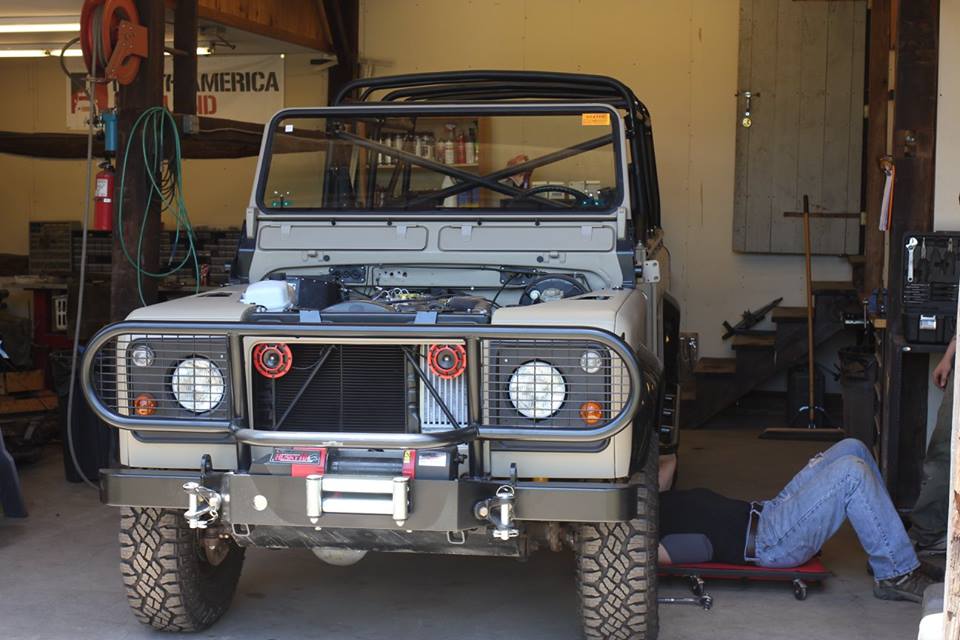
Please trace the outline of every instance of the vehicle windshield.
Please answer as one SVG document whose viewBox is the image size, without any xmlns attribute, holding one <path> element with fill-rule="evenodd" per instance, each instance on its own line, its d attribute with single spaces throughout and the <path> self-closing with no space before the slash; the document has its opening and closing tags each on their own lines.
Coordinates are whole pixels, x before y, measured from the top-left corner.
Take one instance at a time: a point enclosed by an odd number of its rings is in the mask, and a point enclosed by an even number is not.
<svg viewBox="0 0 960 640">
<path fill-rule="evenodd" d="M 598 212 L 610 210 L 620 201 L 621 187 L 618 166 L 619 138 L 615 120 L 609 112 L 483 114 L 479 111 L 474 115 L 460 111 L 454 114 L 315 116 L 298 114 L 276 120 L 270 135 L 258 192 L 260 206 L 267 210 L 449 211 L 455 209 L 478 209 L 502 211 L 587 211 Z"/>
</svg>

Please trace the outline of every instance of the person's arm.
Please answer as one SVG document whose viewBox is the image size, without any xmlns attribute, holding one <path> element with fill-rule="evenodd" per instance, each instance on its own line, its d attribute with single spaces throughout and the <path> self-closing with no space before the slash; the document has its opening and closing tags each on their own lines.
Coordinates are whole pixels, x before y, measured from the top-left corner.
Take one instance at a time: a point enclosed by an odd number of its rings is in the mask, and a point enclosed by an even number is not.
<svg viewBox="0 0 960 640">
<path fill-rule="evenodd" d="M 659 456 L 659 469 L 658 473 L 659 487 L 660 492 L 671 490 L 677 464 L 677 454 L 672 454 Z"/>
<path fill-rule="evenodd" d="M 932 375 L 934 383 L 942 389 L 946 386 L 953 368 L 956 350 L 956 335 L 948 346 L 946 351 L 938 364 L 934 370 Z"/>
<path fill-rule="evenodd" d="M 672 562 L 668 552 L 662 544 L 658 544 L 658 564 L 663 565 L 667 565 L 672 564 Z"/>
</svg>

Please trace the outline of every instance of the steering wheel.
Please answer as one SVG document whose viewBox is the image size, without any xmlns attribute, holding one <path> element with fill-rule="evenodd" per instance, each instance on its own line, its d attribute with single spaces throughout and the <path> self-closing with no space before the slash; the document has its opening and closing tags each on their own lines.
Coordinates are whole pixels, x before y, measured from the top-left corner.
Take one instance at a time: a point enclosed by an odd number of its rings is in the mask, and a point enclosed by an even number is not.
<svg viewBox="0 0 960 640">
<path fill-rule="evenodd" d="M 591 200 L 590 196 L 574 188 L 563 185 L 555 184 L 547 184 L 531 188 L 518 195 L 517 198 L 524 198 L 546 192 L 560 192 L 574 197 L 580 202 L 587 202 Z"/>
</svg>

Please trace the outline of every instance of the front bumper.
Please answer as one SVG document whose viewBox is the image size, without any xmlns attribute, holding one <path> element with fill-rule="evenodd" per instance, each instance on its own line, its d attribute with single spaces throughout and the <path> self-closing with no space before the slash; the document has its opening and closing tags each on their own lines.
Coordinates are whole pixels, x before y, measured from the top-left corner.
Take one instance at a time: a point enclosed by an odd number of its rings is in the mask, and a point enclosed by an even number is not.
<svg viewBox="0 0 960 640">
<path fill-rule="evenodd" d="M 428 531 L 461 531 L 486 527 L 490 523 L 477 514 L 477 504 L 495 499 L 504 482 L 492 480 L 437 480 L 415 479 L 409 481 L 405 517 L 401 526 L 388 514 L 322 512 L 319 516 L 309 508 L 307 478 L 234 472 L 213 472 L 202 475 L 198 472 L 142 469 L 104 469 L 100 475 L 101 501 L 107 505 L 185 509 L 190 505 L 183 484 L 194 482 L 219 493 L 222 499 L 219 518 L 230 525 L 247 525 Z M 512 519 L 517 522 L 608 522 L 627 521 L 636 517 L 637 486 L 623 483 L 562 482 L 521 482 L 512 485 L 514 493 Z"/>
</svg>

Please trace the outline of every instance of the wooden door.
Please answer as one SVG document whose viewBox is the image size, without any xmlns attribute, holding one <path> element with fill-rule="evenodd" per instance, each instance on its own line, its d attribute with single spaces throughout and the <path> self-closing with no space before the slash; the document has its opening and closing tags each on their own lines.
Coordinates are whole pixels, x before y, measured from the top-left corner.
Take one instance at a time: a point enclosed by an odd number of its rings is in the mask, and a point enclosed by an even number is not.
<svg viewBox="0 0 960 640">
<path fill-rule="evenodd" d="M 822 215 L 811 220 L 812 249 L 815 254 L 839 255 L 860 254 L 860 219 L 866 8 L 864 0 L 741 0 L 733 247 L 736 252 L 786 254 L 803 253 L 802 220 L 796 217 L 784 217 L 785 212 L 801 210 L 802 196 L 808 193 L 812 212 Z M 744 125 L 747 90 L 751 93 L 750 127 Z"/>
</svg>

